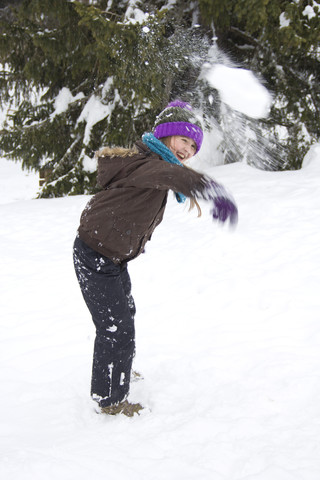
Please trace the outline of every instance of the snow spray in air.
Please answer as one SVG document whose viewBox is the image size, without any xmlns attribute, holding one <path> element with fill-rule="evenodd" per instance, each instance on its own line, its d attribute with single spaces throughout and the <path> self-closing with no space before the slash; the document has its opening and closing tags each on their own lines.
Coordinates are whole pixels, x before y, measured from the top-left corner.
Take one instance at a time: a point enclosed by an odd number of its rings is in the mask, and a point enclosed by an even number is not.
<svg viewBox="0 0 320 480">
<path fill-rule="evenodd" d="M 202 157 L 206 156 L 208 162 L 212 163 L 210 156 L 216 148 L 220 153 L 217 163 L 231 163 L 241 161 L 265 170 L 278 170 L 284 168 L 286 155 L 285 149 L 278 143 L 266 121 L 272 105 L 273 97 L 261 80 L 250 71 L 236 65 L 218 48 L 215 37 L 205 60 L 202 65 L 196 88 L 202 93 L 196 92 L 200 100 L 200 107 L 204 114 L 205 123 L 208 130 L 202 151 Z"/>
</svg>

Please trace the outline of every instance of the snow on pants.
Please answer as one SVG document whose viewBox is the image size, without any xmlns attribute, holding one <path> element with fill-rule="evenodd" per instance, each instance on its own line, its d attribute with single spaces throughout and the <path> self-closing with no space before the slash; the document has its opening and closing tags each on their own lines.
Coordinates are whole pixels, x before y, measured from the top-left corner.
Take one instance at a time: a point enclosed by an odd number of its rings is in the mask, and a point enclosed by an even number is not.
<svg viewBox="0 0 320 480">
<path fill-rule="evenodd" d="M 111 260 L 95 251 L 88 246 L 77 236 L 74 245 L 73 254 L 75 270 L 82 293 L 96 328 L 96 336 L 94 346 L 91 388 L 92 398 L 98 402 L 102 408 L 120 402 L 128 396 L 132 363 L 135 351 L 135 335 L 134 324 L 135 306 L 131 291 L 131 283 L 126 264 L 116 265 Z"/>
</svg>

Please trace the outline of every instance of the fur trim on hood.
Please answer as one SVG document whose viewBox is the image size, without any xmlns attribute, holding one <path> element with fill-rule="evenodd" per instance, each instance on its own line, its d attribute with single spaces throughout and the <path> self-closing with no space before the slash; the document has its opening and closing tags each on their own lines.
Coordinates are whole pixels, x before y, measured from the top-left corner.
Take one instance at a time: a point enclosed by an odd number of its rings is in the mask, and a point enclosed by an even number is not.
<svg viewBox="0 0 320 480">
<path fill-rule="evenodd" d="M 97 158 L 110 157 L 124 157 L 136 155 L 139 152 L 136 146 L 131 147 L 133 148 L 116 147 L 110 148 L 112 147 L 105 147 L 96 152 L 95 155 Z"/>
</svg>

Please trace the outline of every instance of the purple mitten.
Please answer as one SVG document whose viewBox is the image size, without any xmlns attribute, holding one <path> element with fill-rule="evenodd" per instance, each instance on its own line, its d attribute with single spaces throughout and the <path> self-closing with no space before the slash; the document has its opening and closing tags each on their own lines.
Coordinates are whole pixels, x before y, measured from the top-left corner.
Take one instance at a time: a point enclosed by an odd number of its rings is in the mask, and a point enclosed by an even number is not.
<svg viewBox="0 0 320 480">
<path fill-rule="evenodd" d="M 209 201 L 213 201 L 213 207 L 210 212 L 215 220 L 222 222 L 225 222 L 228 218 L 231 225 L 236 225 L 238 221 L 238 210 L 236 205 L 230 194 L 227 193 L 224 187 L 213 180 L 209 177 L 204 177 L 203 187 L 200 192 L 196 192 L 195 195 L 197 198 L 201 198 Z"/>
<path fill-rule="evenodd" d="M 225 197 L 217 197 L 213 200 L 214 206 L 210 212 L 212 215 L 213 219 L 224 222 L 229 218 L 231 225 L 236 225 L 238 221 L 238 211 L 236 205 L 229 198 Z"/>
</svg>

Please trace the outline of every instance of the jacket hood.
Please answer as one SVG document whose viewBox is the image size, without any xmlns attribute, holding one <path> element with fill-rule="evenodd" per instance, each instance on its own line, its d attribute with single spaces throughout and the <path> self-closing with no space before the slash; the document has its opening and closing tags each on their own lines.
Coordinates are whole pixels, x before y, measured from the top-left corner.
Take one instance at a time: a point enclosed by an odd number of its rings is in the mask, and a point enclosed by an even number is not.
<svg viewBox="0 0 320 480">
<path fill-rule="evenodd" d="M 123 176 L 123 171 L 126 167 L 128 158 L 135 157 L 141 153 L 148 153 L 148 148 L 141 142 L 137 142 L 132 148 L 114 147 L 115 148 L 105 147 L 95 153 L 98 159 L 97 178 L 98 185 L 104 188 L 110 183 L 116 181 Z"/>
</svg>

